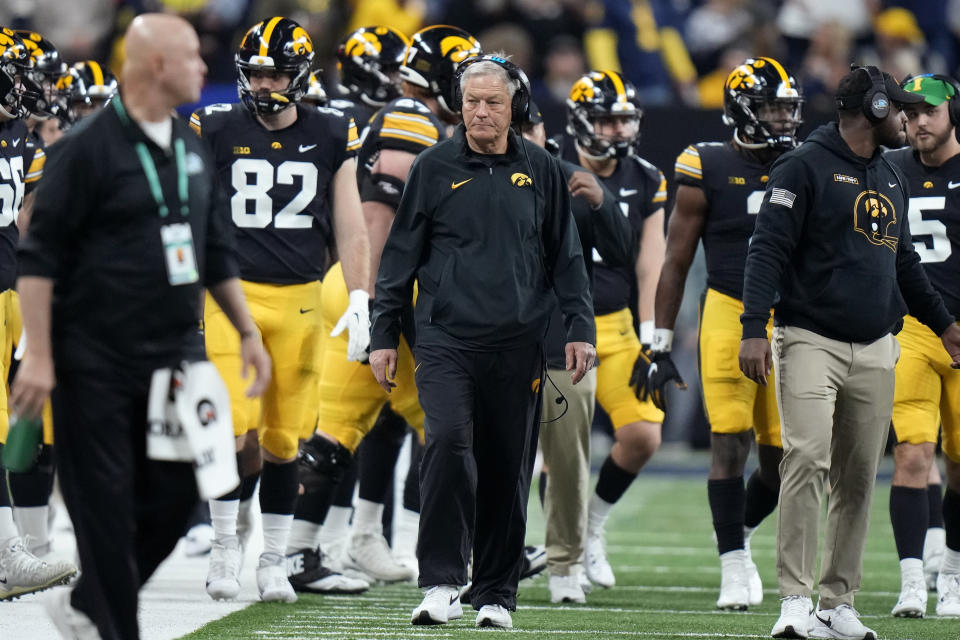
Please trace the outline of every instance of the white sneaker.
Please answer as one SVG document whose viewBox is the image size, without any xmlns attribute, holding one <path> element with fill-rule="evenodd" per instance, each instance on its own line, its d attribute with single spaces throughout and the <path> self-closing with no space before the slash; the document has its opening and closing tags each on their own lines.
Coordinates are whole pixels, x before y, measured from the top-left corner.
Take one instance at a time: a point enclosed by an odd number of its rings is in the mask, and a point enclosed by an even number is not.
<svg viewBox="0 0 960 640">
<path fill-rule="evenodd" d="M 329 594 L 357 594 L 366 591 L 370 586 L 369 582 L 355 578 L 349 577 L 334 571 L 324 564 L 325 559 L 317 548 L 304 548 L 294 553 L 288 554 L 286 558 L 288 579 L 295 591 L 299 592 Z"/>
<path fill-rule="evenodd" d="M 327 545 L 321 545 L 321 549 L 324 564 L 331 570 L 342 575 L 365 582 L 371 586 L 376 583 L 376 579 L 362 571 L 354 565 L 347 555 L 346 550 L 348 546 L 349 539 L 342 539 Z"/>
<path fill-rule="evenodd" d="M 550 575 L 548 583 L 551 603 L 579 603 L 584 604 L 586 600 L 584 592 L 580 585 L 580 577 L 579 572 L 572 572 L 566 576 L 556 575 Z"/>
<path fill-rule="evenodd" d="M 239 578 L 242 560 L 242 554 L 238 536 L 228 536 L 221 540 L 212 540 L 208 573 L 206 580 L 206 591 L 213 600 L 232 600 L 238 596 L 240 589 L 240 582 Z"/>
<path fill-rule="evenodd" d="M 904 579 L 898 601 L 891 612 L 893 616 L 897 617 L 912 618 L 923 618 L 926 612 L 928 593 L 925 580 L 921 577 L 920 578 Z"/>
<path fill-rule="evenodd" d="M 442 585 L 429 588 L 425 593 L 425 597 L 419 606 L 412 611 L 411 623 L 415 625 L 434 625 L 445 624 L 449 621 L 462 618 L 463 612 L 459 597 L 459 588 L 449 585 Z"/>
<path fill-rule="evenodd" d="M 745 562 L 746 552 L 742 548 L 724 553 L 720 556 L 721 564 L 721 580 L 720 593 L 716 605 L 719 609 L 743 611 L 747 609 L 750 603 L 750 595 Z"/>
<path fill-rule="evenodd" d="M 214 530 L 211 525 L 204 523 L 200 523 L 190 528 L 184 537 L 184 552 L 187 557 L 196 557 L 204 555 L 211 552 L 214 535 Z"/>
<path fill-rule="evenodd" d="M 775 638 L 786 638 L 805 639 L 809 637 L 809 628 L 813 606 L 811 597 L 795 595 L 781 598 L 781 614 L 771 632 L 771 636 Z"/>
<path fill-rule="evenodd" d="M 40 602 L 62 638 L 69 640 L 101 640 L 98 630 L 94 624 L 86 614 L 72 607 L 70 603 L 71 589 L 57 589 Z"/>
<path fill-rule="evenodd" d="M 261 553 L 256 574 L 257 583 L 261 601 L 266 602 L 278 602 L 293 603 L 297 601 L 297 596 L 287 576 L 286 558 L 282 555 L 273 553 Z"/>
<path fill-rule="evenodd" d="M 382 534 L 371 532 L 355 532 L 351 538 L 346 553 L 352 565 L 356 567 L 373 578 L 388 583 L 412 580 L 414 574 L 409 568 L 398 564 L 392 555 L 386 540 Z"/>
<path fill-rule="evenodd" d="M 578 574 L 578 580 L 581 588 L 585 595 L 590 594 L 593 590 L 594 585 L 593 584 L 588 577 L 584 568 L 580 567 Z"/>
<path fill-rule="evenodd" d="M 926 532 L 923 550 L 923 567 L 927 588 L 931 591 L 937 590 L 937 577 L 941 567 L 945 548 L 945 530 L 941 527 L 928 528 Z"/>
<path fill-rule="evenodd" d="M 406 555 L 398 555 L 394 554 L 393 556 L 394 560 L 399 566 L 404 567 L 409 570 L 412 574 L 411 582 L 416 582 L 419 575 L 419 563 L 416 556 Z"/>
<path fill-rule="evenodd" d="M 823 610 L 818 608 L 809 618 L 810 628 L 808 638 L 828 638 L 844 640 L 877 640 L 876 632 L 861 623 L 858 612 L 851 606 L 846 604 L 842 604 L 833 609 Z"/>
<path fill-rule="evenodd" d="M 941 572 L 938 577 L 937 582 L 938 599 L 936 609 L 937 615 L 943 617 L 960 617 L 960 574 L 949 573 L 949 574 Z"/>
<path fill-rule="evenodd" d="M 476 620 L 476 627 L 493 627 L 507 629 L 513 628 L 511 614 L 507 609 L 500 605 L 489 604 L 482 606 L 478 613 Z"/>
<path fill-rule="evenodd" d="M 21 537 L 13 537 L 0 544 L 0 596 L 0 601 L 11 600 L 27 594 L 42 591 L 61 584 L 67 584 L 78 571 L 74 564 L 63 561 L 48 563 L 39 559 L 28 551 Z"/>
<path fill-rule="evenodd" d="M 596 585 L 606 588 L 612 588 L 615 584 L 615 577 L 606 556 L 604 536 L 604 531 L 595 532 L 588 532 L 585 548 L 585 568 L 587 577 Z"/>
</svg>

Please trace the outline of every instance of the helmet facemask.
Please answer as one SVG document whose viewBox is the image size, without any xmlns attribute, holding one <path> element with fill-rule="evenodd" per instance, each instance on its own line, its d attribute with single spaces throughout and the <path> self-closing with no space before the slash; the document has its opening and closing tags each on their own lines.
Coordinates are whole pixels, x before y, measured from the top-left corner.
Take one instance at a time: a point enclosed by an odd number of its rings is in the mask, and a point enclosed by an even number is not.
<svg viewBox="0 0 960 640">
<path fill-rule="evenodd" d="M 268 57 L 253 56 L 249 61 L 242 61 L 238 53 L 236 60 L 238 75 L 238 93 L 242 103 L 256 115 L 270 115 L 278 113 L 299 102 L 309 87 L 309 63 L 275 66 L 272 60 Z M 252 73 L 257 71 L 284 75 L 290 78 L 290 82 L 285 89 L 268 93 L 258 92 L 253 89 L 250 79 Z"/>
<path fill-rule="evenodd" d="M 802 120 L 802 98 L 798 97 L 768 99 L 739 94 L 735 100 L 741 117 L 735 119 L 724 113 L 724 123 L 735 127 L 734 134 L 737 144 L 745 148 L 752 149 L 770 148 L 785 151 L 796 147 L 798 143 L 798 133 Z"/>
</svg>

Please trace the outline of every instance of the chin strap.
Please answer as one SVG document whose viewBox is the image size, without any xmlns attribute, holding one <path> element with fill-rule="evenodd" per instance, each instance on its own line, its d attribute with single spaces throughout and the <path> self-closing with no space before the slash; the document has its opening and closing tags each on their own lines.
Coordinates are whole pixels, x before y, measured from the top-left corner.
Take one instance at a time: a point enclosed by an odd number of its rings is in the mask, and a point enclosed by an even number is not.
<svg viewBox="0 0 960 640">
<path fill-rule="evenodd" d="M 764 143 L 749 143 L 742 141 L 739 136 L 739 132 L 738 128 L 735 128 L 733 134 L 734 141 L 743 148 L 748 149 L 763 149 L 768 147 L 768 144 Z"/>
</svg>

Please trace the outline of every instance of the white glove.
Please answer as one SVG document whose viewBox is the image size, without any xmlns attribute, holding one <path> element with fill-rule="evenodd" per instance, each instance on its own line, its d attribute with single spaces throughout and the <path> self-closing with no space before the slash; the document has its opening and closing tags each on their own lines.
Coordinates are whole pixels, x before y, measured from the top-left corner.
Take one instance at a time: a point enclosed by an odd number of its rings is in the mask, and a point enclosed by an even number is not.
<svg viewBox="0 0 960 640">
<path fill-rule="evenodd" d="M 347 353 L 347 361 L 362 361 L 367 356 L 366 352 L 370 341 L 369 294 L 365 291 L 357 289 L 350 292 L 348 307 L 331 332 L 330 337 L 338 337 L 346 328 L 349 332 L 349 337 Z"/>
</svg>

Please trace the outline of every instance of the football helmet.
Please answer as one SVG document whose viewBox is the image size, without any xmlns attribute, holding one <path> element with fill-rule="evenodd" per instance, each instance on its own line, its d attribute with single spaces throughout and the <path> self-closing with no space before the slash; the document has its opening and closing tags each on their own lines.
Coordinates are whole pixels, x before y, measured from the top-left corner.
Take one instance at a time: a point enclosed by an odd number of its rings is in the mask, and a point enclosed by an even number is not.
<svg viewBox="0 0 960 640">
<path fill-rule="evenodd" d="M 400 95 L 399 84 L 397 75 L 410 41 L 403 33 L 386 26 L 369 26 L 359 28 L 344 39 L 339 45 L 336 52 L 340 82 L 339 88 L 342 92 L 357 96 L 365 103 L 374 107 L 382 106 Z"/>
<path fill-rule="evenodd" d="M 254 25 L 247 31 L 235 56 L 238 73 L 238 91 L 241 102 L 253 113 L 259 115 L 275 114 L 297 103 L 309 89 L 310 67 L 314 57 L 314 48 L 309 35 L 300 25 L 291 19 L 277 16 Z M 251 73 L 257 71 L 274 72 L 289 76 L 290 82 L 286 89 L 265 94 L 254 92 L 250 82 Z"/>
<path fill-rule="evenodd" d="M 773 58 L 759 57 L 747 59 L 729 74 L 724 86 L 724 123 L 734 127 L 734 139 L 740 146 L 750 149 L 768 148 L 786 150 L 796 147 L 798 130 L 803 121 L 801 116 L 803 99 L 800 87 L 795 77 Z"/>
<path fill-rule="evenodd" d="M 454 101 L 454 86 L 458 66 L 465 60 L 482 54 L 480 43 L 469 33 L 456 27 L 445 25 L 433 25 L 420 30 L 413 37 L 400 69 L 401 79 L 429 90 L 444 110 L 451 114 L 456 113 L 453 107 Z"/>
<path fill-rule="evenodd" d="M 25 74 L 23 106 L 30 114 L 39 119 L 46 119 L 54 115 L 58 108 L 56 97 L 56 84 L 67 68 L 56 47 L 39 33 L 23 30 L 17 32 L 30 55 L 31 62 Z"/>
<path fill-rule="evenodd" d="M 0 27 L 0 113 L 8 118 L 19 118 L 24 115 L 23 106 L 23 87 L 22 80 L 30 63 L 30 55 L 20 37 L 11 29 L 4 27 Z"/>
<path fill-rule="evenodd" d="M 110 70 L 94 60 L 86 60 L 75 63 L 57 81 L 56 86 L 58 106 L 56 112 L 59 118 L 66 124 L 73 124 L 81 118 L 105 106 L 117 91 L 118 86 L 117 79 Z"/>
<path fill-rule="evenodd" d="M 567 102 L 567 132 L 575 138 L 581 151 L 596 158 L 623 157 L 633 154 L 640 135 L 643 113 L 639 105 L 636 88 L 615 71 L 604 70 L 589 72 L 576 81 L 572 87 Z M 599 118 L 628 117 L 635 125 L 635 132 L 624 140 L 614 140 L 598 135 L 596 124 Z"/>
<path fill-rule="evenodd" d="M 316 72 L 309 73 L 308 88 L 302 99 L 304 102 L 308 102 L 317 106 L 326 106 L 328 102 L 328 97 L 324 87 Z"/>
</svg>

